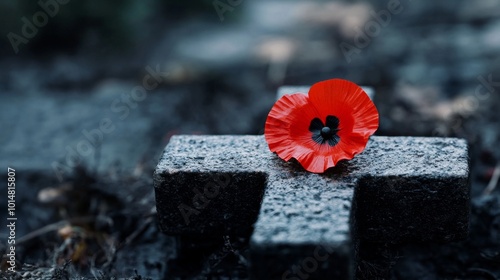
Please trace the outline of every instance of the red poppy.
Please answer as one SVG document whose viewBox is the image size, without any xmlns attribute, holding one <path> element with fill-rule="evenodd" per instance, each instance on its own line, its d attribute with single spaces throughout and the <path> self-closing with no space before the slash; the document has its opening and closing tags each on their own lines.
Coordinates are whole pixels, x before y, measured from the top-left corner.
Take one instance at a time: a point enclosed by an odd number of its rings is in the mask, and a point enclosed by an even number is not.
<svg viewBox="0 0 500 280">
<path fill-rule="evenodd" d="M 265 128 L 265 137 L 271 151 L 277 153 L 279 157 L 287 161 L 294 157 L 308 172 L 321 173 L 327 169 L 336 165 L 342 159 L 351 159 L 365 148 L 369 138 L 378 129 L 379 116 L 376 107 L 361 87 L 349 81 L 340 79 L 333 79 L 316 83 L 310 89 L 308 95 L 300 94 L 285 95 L 275 103 L 267 118 Z"/>
</svg>

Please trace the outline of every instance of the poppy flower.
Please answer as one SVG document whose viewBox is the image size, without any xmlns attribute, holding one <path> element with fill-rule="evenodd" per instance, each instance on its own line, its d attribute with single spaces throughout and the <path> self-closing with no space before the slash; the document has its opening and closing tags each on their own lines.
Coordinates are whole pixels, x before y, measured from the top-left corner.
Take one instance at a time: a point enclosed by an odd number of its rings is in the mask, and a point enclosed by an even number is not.
<svg viewBox="0 0 500 280">
<path fill-rule="evenodd" d="M 308 172 L 321 173 L 327 169 L 336 165 L 341 160 L 348 160 L 364 150 L 369 138 L 378 129 L 379 117 L 376 107 L 361 87 L 349 81 L 340 79 L 333 79 L 316 83 L 310 89 L 308 95 L 300 94 L 285 95 L 276 102 L 268 115 L 265 126 L 265 138 L 272 152 L 276 152 L 278 156 L 286 161 L 295 158 Z"/>
</svg>

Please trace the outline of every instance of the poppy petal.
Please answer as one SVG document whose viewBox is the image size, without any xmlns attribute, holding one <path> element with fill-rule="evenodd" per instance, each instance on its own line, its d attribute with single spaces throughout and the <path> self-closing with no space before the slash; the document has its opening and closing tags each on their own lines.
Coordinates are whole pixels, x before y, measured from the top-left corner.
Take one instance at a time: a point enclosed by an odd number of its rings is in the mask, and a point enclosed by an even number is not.
<svg viewBox="0 0 500 280">
<path fill-rule="evenodd" d="M 304 150 L 296 144 L 305 141 L 309 141 L 313 142 L 309 129 L 310 121 L 317 113 L 313 107 L 309 104 L 307 95 L 299 94 L 285 95 L 277 101 L 271 110 L 266 120 L 265 133 L 265 137 L 271 151 L 276 153 L 282 158 L 287 161 L 307 151 Z"/>
<path fill-rule="evenodd" d="M 368 137 L 374 133 L 378 127 L 378 112 L 375 106 L 363 89 L 354 83 L 346 80 L 338 79 L 333 79 L 316 83 L 311 88 L 309 92 L 309 100 L 316 108 L 320 114 L 319 119 L 324 118 L 333 112 L 343 116 L 344 125 L 340 124 L 343 128 L 352 133 L 356 134 L 360 134 Z"/>
</svg>

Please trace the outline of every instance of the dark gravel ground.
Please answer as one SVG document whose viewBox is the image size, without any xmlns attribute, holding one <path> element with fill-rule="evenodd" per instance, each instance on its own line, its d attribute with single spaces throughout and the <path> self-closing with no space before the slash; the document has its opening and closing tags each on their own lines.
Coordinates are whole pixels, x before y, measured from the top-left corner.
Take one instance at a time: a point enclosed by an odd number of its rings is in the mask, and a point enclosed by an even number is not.
<svg viewBox="0 0 500 280">
<path fill-rule="evenodd" d="M 26 170 L 20 178 L 18 191 L 19 219 L 24 219 L 23 234 L 31 233 L 18 247 L 18 259 L 22 268 L 15 276 L 1 272 L 2 277 L 16 279 L 76 279 L 111 279 L 115 276 L 133 279 L 157 278 L 166 271 L 170 277 L 206 279 L 247 279 L 247 236 L 227 236 L 208 247 L 193 247 L 194 240 L 176 240 L 186 251 L 181 255 L 174 254 L 176 239 L 159 234 L 156 225 L 151 174 L 158 154 L 170 135 L 176 133 L 209 134 L 261 134 L 267 112 L 271 108 L 277 86 L 284 84 L 300 85 L 340 76 L 376 88 L 375 102 L 382 118 L 378 135 L 447 136 L 466 138 L 470 143 L 472 212 L 470 238 L 462 242 L 450 244 L 414 244 L 400 248 L 387 258 L 395 262 L 392 279 L 500 279 L 500 187 L 485 191 L 492 180 L 495 167 L 500 166 L 500 117 L 496 110 L 500 105 L 499 91 L 500 25 L 500 1 L 401 1 L 402 11 L 393 15 L 388 23 L 347 61 L 339 46 L 343 42 L 356 46 L 359 33 L 355 27 L 365 27 L 363 19 L 375 19 L 368 11 L 387 11 L 388 1 L 377 0 L 367 4 L 363 2 L 288 2 L 264 1 L 244 2 L 220 21 L 211 3 L 204 2 L 191 12 L 175 16 L 171 6 L 165 5 L 165 18 L 146 21 L 136 33 L 146 30 L 134 48 L 118 50 L 98 41 L 119 30 L 94 29 L 103 33 L 85 33 L 86 45 L 74 37 L 66 37 L 77 42 L 71 49 L 65 39 L 43 33 L 16 56 L 7 55 L 12 50 L 7 46 L 0 62 L 0 97 L 4 102 L 9 94 L 26 96 L 26 103 L 34 96 L 58 101 L 58 96 L 70 93 L 82 96 L 95 94 L 102 85 L 138 84 L 144 74 L 144 66 L 160 63 L 171 77 L 156 90 L 157 94 L 170 93 L 175 106 L 166 106 L 167 111 L 148 115 L 153 118 L 161 114 L 172 117 L 162 125 L 152 126 L 147 135 L 151 139 L 159 139 L 144 156 L 145 160 L 135 164 L 134 172 L 110 168 L 94 173 L 92 163 L 75 169 L 74 175 L 61 182 L 43 172 Z M 0 136 L 0 143 L 8 143 L 16 129 L 3 120 L 8 132 Z M 43 204 L 37 195 L 43 190 L 56 200 Z M 285 18 L 277 16 L 285 10 L 294 15 Z M 4 257 L 1 268 L 7 268 Z"/>
</svg>

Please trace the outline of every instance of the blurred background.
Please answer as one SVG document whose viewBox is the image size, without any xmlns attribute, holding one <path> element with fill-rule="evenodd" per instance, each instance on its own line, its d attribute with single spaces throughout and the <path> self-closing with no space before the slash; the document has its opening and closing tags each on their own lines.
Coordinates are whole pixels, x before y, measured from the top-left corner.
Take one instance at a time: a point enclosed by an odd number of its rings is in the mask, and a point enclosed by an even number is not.
<svg viewBox="0 0 500 280">
<path fill-rule="evenodd" d="M 496 279 L 500 277 L 500 194 L 498 184 L 500 173 L 500 117 L 498 113 L 500 81 L 500 0 L 466 1 L 454 0 L 432 1 L 393 0 L 353 1 L 248 0 L 144 1 L 118 0 L 99 1 L 39 0 L 0 1 L 0 126 L 0 160 L 2 168 L 16 168 L 17 194 L 18 238 L 23 237 L 17 251 L 19 263 L 28 273 L 79 273 L 83 275 L 134 275 L 134 270 L 123 264 L 133 264 L 141 275 L 154 278 L 177 266 L 167 261 L 173 253 L 173 241 L 157 232 L 154 219 L 154 196 L 150 177 L 159 155 L 171 136 L 177 134 L 262 134 L 266 117 L 275 100 L 277 88 L 283 85 L 307 85 L 330 78 L 343 78 L 375 89 L 375 102 L 381 117 L 377 135 L 460 137 L 470 141 L 472 169 L 472 204 L 471 239 L 457 244 L 406 248 L 393 273 L 395 279 Z M 234 278 L 245 278 L 245 263 L 234 259 L 223 271 Z M 213 263 L 200 264 L 200 275 L 215 277 Z M 0 218 L 5 219 L 7 200 L 2 195 Z M 0 236 L 3 241 L 9 233 L 2 228 Z M 157 253 L 151 246 L 168 248 Z M 126 252 L 150 252 L 142 256 Z M 146 258 L 150 266 L 138 264 Z"/>
</svg>

